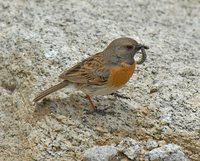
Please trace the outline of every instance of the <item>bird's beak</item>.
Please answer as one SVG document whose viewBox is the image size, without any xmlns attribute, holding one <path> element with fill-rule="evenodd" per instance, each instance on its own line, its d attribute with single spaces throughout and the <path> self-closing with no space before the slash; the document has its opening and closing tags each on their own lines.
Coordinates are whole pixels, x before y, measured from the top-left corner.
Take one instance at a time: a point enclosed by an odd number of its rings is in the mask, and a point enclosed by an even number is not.
<svg viewBox="0 0 200 161">
<path fill-rule="evenodd" d="M 137 50 L 145 49 L 149 49 L 149 47 L 145 45 L 141 44 L 137 44 L 136 47 Z"/>
</svg>

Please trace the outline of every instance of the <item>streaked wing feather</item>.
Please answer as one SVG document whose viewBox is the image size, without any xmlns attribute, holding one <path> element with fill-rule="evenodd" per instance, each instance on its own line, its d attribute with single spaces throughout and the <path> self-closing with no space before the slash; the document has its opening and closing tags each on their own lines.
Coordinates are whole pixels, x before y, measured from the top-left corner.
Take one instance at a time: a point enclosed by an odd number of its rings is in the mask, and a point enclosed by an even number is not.
<svg viewBox="0 0 200 161">
<path fill-rule="evenodd" d="M 71 82 L 83 84 L 82 83 L 94 84 L 99 85 L 103 84 L 107 81 L 110 72 L 108 68 L 105 68 L 103 64 L 104 62 L 102 58 L 101 53 L 97 53 L 97 54 L 93 56 L 88 58 L 77 64 L 73 67 L 67 70 L 60 75 L 60 78 L 67 80 Z"/>
</svg>

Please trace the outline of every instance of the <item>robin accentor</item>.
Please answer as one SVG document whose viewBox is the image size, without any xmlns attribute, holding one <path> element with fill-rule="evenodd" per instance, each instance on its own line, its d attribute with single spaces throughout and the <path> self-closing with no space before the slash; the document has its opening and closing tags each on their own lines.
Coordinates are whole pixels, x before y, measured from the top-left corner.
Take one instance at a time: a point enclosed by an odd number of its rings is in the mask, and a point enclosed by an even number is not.
<svg viewBox="0 0 200 161">
<path fill-rule="evenodd" d="M 106 49 L 80 62 L 74 66 L 66 70 L 59 76 L 63 81 L 54 86 L 53 86 L 46 90 L 40 93 L 33 101 L 36 102 L 43 98 L 51 93 L 63 88 L 69 85 L 73 85 L 76 90 L 80 90 L 85 93 L 93 108 L 97 107 L 92 103 L 91 96 L 102 95 L 107 95 L 112 93 L 119 89 L 128 82 L 131 77 L 134 73 L 136 64 L 140 64 L 145 61 L 146 57 L 145 49 L 148 49 L 148 47 L 139 43 L 133 39 L 124 37 L 126 38 L 119 38 L 114 40 L 108 45 Z M 142 52 L 142 57 L 139 61 L 135 61 L 134 58 L 135 54 L 141 50 Z"/>
</svg>

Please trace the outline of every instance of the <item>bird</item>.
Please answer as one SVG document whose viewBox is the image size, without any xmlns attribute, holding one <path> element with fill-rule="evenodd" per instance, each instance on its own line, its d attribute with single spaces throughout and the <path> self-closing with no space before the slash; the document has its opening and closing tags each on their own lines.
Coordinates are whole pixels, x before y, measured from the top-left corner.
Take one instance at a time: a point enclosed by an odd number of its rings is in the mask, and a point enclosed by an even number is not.
<svg viewBox="0 0 200 161">
<path fill-rule="evenodd" d="M 83 60 L 70 68 L 65 70 L 59 77 L 62 81 L 59 83 L 45 90 L 38 95 L 34 98 L 33 102 L 37 102 L 39 101 L 48 95 L 67 86 L 71 85 L 75 90 L 79 90 L 85 93 L 86 97 L 89 101 L 93 110 L 97 108 L 91 97 L 95 96 L 111 94 L 124 86 L 129 80 L 132 76 L 135 70 L 137 64 L 142 64 L 146 58 L 146 54 L 145 49 L 149 49 L 149 47 L 145 45 L 139 43 L 135 40 L 131 38 L 127 37 L 121 37 L 112 41 L 104 50 L 93 55 Z M 142 54 L 141 60 L 136 61 L 134 57 L 140 50 Z"/>
</svg>

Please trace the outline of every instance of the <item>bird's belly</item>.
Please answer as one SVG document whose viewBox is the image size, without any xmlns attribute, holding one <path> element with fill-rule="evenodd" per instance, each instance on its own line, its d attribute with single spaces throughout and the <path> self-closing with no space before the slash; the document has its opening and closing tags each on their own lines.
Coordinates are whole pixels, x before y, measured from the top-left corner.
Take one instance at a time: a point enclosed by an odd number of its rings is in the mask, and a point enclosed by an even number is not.
<svg viewBox="0 0 200 161">
<path fill-rule="evenodd" d="M 111 72 L 111 74 L 108 80 L 108 85 L 110 85 L 112 87 L 119 87 L 127 83 L 133 74 L 135 70 L 135 64 L 130 65 L 128 64 L 122 63 L 121 65 L 113 68 Z"/>
<path fill-rule="evenodd" d="M 82 86 L 82 88 L 80 88 L 80 90 L 87 94 L 91 96 L 106 95 L 110 94 L 116 91 L 120 88 L 122 87 L 113 87 L 106 85 L 98 86 L 100 85 L 91 85 L 89 86 Z"/>
</svg>

